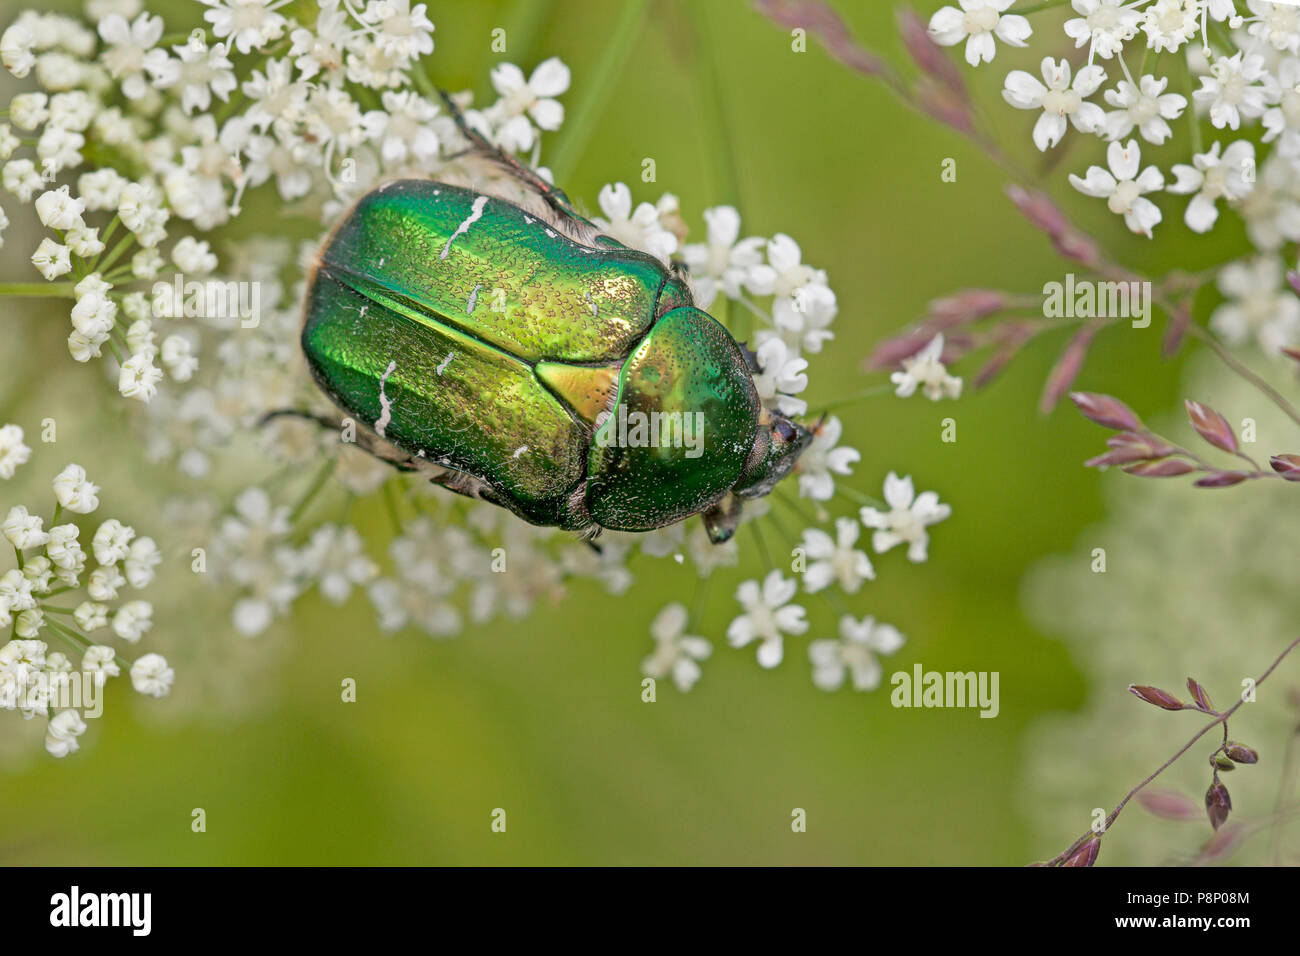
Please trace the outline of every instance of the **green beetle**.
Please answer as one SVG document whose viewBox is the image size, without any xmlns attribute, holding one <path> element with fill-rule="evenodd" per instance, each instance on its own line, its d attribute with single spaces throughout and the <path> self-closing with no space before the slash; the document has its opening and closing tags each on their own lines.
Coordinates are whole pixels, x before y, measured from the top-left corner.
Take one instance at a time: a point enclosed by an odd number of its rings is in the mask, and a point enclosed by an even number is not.
<svg viewBox="0 0 1300 956">
<path fill-rule="evenodd" d="M 791 470 L 813 437 L 808 430 L 761 406 L 748 352 L 710 315 L 696 308 L 683 276 L 654 257 L 619 244 L 570 211 L 558 190 L 544 196 L 560 213 L 551 217 L 483 192 L 434 181 L 398 179 L 363 196 L 324 244 L 308 282 L 301 342 L 313 379 L 343 413 L 366 426 L 365 447 L 400 467 L 422 470 L 453 491 L 503 506 L 528 522 L 596 534 L 603 528 L 644 533 L 702 513 L 712 541 L 725 541 L 736 531 L 742 499 L 764 496 Z"/>
</svg>

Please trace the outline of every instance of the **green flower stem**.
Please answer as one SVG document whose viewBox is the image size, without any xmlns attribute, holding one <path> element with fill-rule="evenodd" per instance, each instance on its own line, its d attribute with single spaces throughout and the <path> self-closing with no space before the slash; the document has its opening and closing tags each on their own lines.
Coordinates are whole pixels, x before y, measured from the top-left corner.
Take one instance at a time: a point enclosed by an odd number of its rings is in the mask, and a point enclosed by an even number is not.
<svg viewBox="0 0 1300 956">
<path fill-rule="evenodd" d="M 713 9 L 702 3 L 687 4 L 692 22 L 693 57 L 697 65 L 696 71 L 701 80 L 700 86 L 705 104 L 706 122 L 711 122 L 711 128 L 720 133 L 708 151 L 714 159 L 714 194 L 720 202 L 731 204 L 743 212 L 740 199 L 737 166 L 734 150 L 734 138 L 729 127 L 730 114 L 726 109 L 722 93 L 721 72 L 718 61 L 718 44 L 709 42 L 710 36 L 716 36 L 718 31 L 710 28 L 709 18 Z"/>
<path fill-rule="evenodd" d="M 510 7 L 505 19 L 507 26 L 506 40 L 512 61 L 518 63 L 533 62 L 533 49 L 537 36 L 549 18 L 553 4 L 550 0 L 517 0 Z"/>
<path fill-rule="evenodd" d="M 383 497 L 395 534 L 400 536 L 402 532 L 402 524 L 397 503 L 395 482 L 399 480 L 395 478 L 384 482 L 383 488 Z"/>
<path fill-rule="evenodd" d="M 1004 15 L 1025 15 L 1062 6 L 1071 1 L 1069 0 L 1045 0 L 1045 2 L 1041 2 L 1022 7 L 1015 8 L 1005 11 Z"/>
<path fill-rule="evenodd" d="M 882 511 L 892 510 L 887 504 L 854 488 L 837 484 L 835 489 L 837 494 L 841 494 L 860 505 L 870 506 Z"/>
<path fill-rule="evenodd" d="M 27 297 L 43 297 L 76 298 L 73 291 L 75 283 L 71 282 L 40 282 L 38 283 L 0 283 L 0 295 Z"/>
<path fill-rule="evenodd" d="M 810 527 L 816 526 L 821 523 L 808 515 L 798 504 L 778 487 L 775 492 L 776 499 L 780 501 Z"/>
<path fill-rule="evenodd" d="M 755 538 L 758 550 L 762 558 L 764 564 L 769 571 L 776 569 L 766 546 L 758 521 L 751 521 L 749 524 Z"/>
<path fill-rule="evenodd" d="M 711 573 L 709 576 L 698 578 L 697 582 L 695 599 L 693 603 L 693 608 L 690 613 L 689 622 L 691 626 L 699 627 L 708 598 L 712 577 Z"/>
<path fill-rule="evenodd" d="M 93 644 L 89 639 L 54 620 L 45 619 L 46 627 L 62 637 L 70 644 L 84 654 Z M 132 662 L 115 653 L 114 660 L 122 671 L 129 673 L 132 666 Z"/>
<path fill-rule="evenodd" d="M 1195 107 L 1195 78 L 1190 67 L 1185 65 L 1184 69 L 1187 101 L 1188 105 L 1185 113 L 1188 118 L 1192 140 L 1193 153 L 1198 154 L 1203 153 L 1203 142 L 1200 124 Z"/>
<path fill-rule="evenodd" d="M 289 520 L 291 524 L 295 523 L 302 515 L 327 482 L 337 465 L 337 458 L 330 457 L 318 471 L 312 483 L 297 504 L 290 513 Z"/>
<path fill-rule="evenodd" d="M 604 106 L 613 92 L 617 73 L 630 59 L 631 48 L 639 33 L 648 0 L 625 0 L 620 9 L 619 17 L 610 36 L 602 42 L 603 51 L 594 71 L 583 83 L 581 96 L 570 113 L 571 119 L 565 128 L 549 164 L 556 183 L 565 183 L 570 180 L 577 162 L 604 111 Z"/>
<path fill-rule="evenodd" d="M 842 406 L 855 403 L 862 400 L 888 393 L 893 391 L 893 384 L 881 384 L 822 406 L 823 413 Z"/>
<path fill-rule="evenodd" d="M 106 258 L 102 261 L 98 260 L 92 265 L 92 271 L 100 272 L 104 272 L 119 259 L 126 250 L 135 240 L 135 236 L 128 232 L 108 254 Z"/>
</svg>

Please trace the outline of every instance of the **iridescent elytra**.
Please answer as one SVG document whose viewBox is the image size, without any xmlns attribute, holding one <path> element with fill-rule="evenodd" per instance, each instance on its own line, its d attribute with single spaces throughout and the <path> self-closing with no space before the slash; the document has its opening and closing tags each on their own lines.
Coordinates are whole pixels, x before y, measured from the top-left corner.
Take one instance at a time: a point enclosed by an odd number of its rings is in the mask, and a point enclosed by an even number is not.
<svg viewBox="0 0 1300 956">
<path fill-rule="evenodd" d="M 647 532 L 701 513 L 714 542 L 730 538 L 739 518 L 741 499 L 765 495 L 794 465 L 813 437 L 806 429 L 761 406 L 751 356 L 714 317 L 695 307 L 684 275 L 653 256 L 618 244 L 580 216 L 531 209 L 479 190 L 428 180 L 404 179 L 383 184 L 359 200 L 324 243 L 308 282 L 301 342 L 313 378 L 339 409 L 366 429 L 365 447 L 400 466 L 422 469 L 451 490 L 503 506 L 528 522 L 595 534 L 601 529 Z"/>
</svg>

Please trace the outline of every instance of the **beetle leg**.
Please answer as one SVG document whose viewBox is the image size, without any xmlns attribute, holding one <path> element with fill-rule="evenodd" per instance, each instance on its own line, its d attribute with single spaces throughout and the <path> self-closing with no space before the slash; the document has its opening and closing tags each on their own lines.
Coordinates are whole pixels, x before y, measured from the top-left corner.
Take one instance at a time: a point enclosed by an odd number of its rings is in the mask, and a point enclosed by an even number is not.
<svg viewBox="0 0 1300 956">
<path fill-rule="evenodd" d="M 399 451 L 393 446 L 379 440 L 363 429 L 355 429 L 355 439 L 347 442 L 341 437 L 345 427 L 342 418 L 296 409 L 278 409 L 265 414 L 258 421 L 258 427 L 263 427 L 278 418 L 293 417 L 315 422 L 324 429 L 340 435 L 340 443 L 355 444 L 358 448 L 379 460 L 404 472 L 417 471 L 419 459 Z"/>
<path fill-rule="evenodd" d="M 743 501 L 736 495 L 728 495 L 724 500 L 704 511 L 702 515 L 706 531 L 711 542 L 716 545 L 725 543 L 733 537 L 739 524 L 743 507 Z"/>
<path fill-rule="evenodd" d="M 481 133 L 469 126 L 462 112 L 446 91 L 440 89 L 439 93 L 448 111 L 464 138 L 477 150 L 502 167 L 510 174 L 538 193 L 541 197 L 556 213 L 574 221 L 583 228 L 590 228 L 590 223 L 578 214 L 563 191 L 545 180 L 534 170 L 486 139 Z"/>
</svg>

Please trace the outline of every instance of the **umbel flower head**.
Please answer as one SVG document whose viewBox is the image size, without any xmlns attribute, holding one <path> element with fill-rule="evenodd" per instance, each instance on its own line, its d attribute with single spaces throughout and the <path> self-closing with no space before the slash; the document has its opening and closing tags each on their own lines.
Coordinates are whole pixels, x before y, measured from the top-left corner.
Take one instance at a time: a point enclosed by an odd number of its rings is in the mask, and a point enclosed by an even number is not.
<svg viewBox="0 0 1300 956">
<path fill-rule="evenodd" d="M 333 605 L 368 598 L 381 630 L 414 629 L 442 639 L 499 615 L 520 618 L 587 578 L 616 594 L 632 585 L 637 560 L 678 562 L 696 581 L 731 573 L 742 553 L 737 541 L 713 546 L 698 519 L 642 535 L 604 534 L 595 548 L 563 532 L 526 525 L 501 509 L 460 499 L 393 470 L 311 419 L 332 409 L 305 372 L 299 343 L 302 299 L 321 241 L 361 196 L 389 179 L 418 178 L 466 184 L 528 207 L 539 197 L 471 144 L 481 136 L 546 183 L 549 136 L 565 124 L 567 93 L 581 82 L 558 57 L 526 65 L 499 61 L 483 71 L 484 101 L 463 90 L 444 101 L 436 86 L 435 28 L 426 5 L 399 0 L 286 4 L 265 0 L 209 0 L 162 15 L 140 0 L 92 0 L 83 19 L 29 9 L 0 30 L 0 63 L 33 88 L 12 98 L 0 127 L 0 187 L 42 225 L 30 248 L 31 273 L 65 309 L 70 361 L 107 367 L 119 394 L 129 399 L 147 456 L 220 495 L 226 504 L 205 538 L 209 582 L 229 595 L 231 627 L 249 638 L 262 634 L 313 593 Z M 857 544 L 859 499 L 845 487 L 862 455 L 844 441 L 846 416 L 821 415 L 812 399 L 813 365 L 834 335 L 839 301 L 813 250 L 788 234 L 754 235 L 734 206 L 684 210 L 675 195 L 646 196 L 615 180 L 584 201 L 598 230 L 687 274 L 696 304 L 715 309 L 753 352 L 753 375 L 766 415 L 810 416 L 811 448 L 775 501 L 748 506 L 740 531 L 745 542 L 778 535 L 795 517 L 809 551 L 808 569 L 734 584 L 742 609 L 727 631 L 732 644 L 757 644 L 760 664 L 780 663 L 784 637 L 801 635 L 815 623 L 795 599 L 801 589 L 830 600 L 867 591 L 876 571 Z M 152 608 L 129 595 L 153 558 L 128 526 L 108 523 L 80 538 L 88 603 L 75 609 L 77 624 L 129 643 L 148 638 Z M 708 655 L 695 601 L 657 620 L 645 672 L 689 689 Z M 1021 45 L 1029 33 L 1002 2 L 980 4 L 959 26 L 982 57 L 993 40 Z M 961 387 L 935 354 L 918 358 L 898 393 L 955 398 Z M 83 470 L 71 465 L 54 483 L 62 515 L 86 515 L 98 508 L 100 491 Z M 73 563 L 74 541 L 15 513 L 14 535 L 25 542 L 46 532 L 52 552 Z M 166 667 L 147 655 L 133 665 L 138 687 L 152 694 L 171 680 Z M 26 460 L 22 434 L 0 432 L 0 476 Z M 371 509 L 386 513 L 388 535 L 363 534 L 353 516 Z M 280 232 L 287 220 L 317 224 L 296 242 Z M 76 740 L 76 721 L 61 717 L 58 740 Z M 908 525 L 911 555 L 925 557 Z"/>
<path fill-rule="evenodd" d="M 148 652 L 130 661 L 121 645 L 137 645 L 152 627 L 153 605 L 137 596 L 152 584 L 162 557 L 156 543 L 118 520 L 90 518 L 99 508 L 98 490 L 79 465 L 70 464 L 53 479 L 50 519 L 20 503 L 7 506 L 0 528 L 13 560 L 0 562 L 0 583 L 0 628 L 9 628 L 14 638 L 0 648 L 0 710 L 16 711 L 25 719 L 47 719 L 45 748 L 55 758 L 75 752 L 90 720 L 103 713 L 99 692 L 107 680 L 127 673 L 136 692 L 157 698 L 169 693 L 175 674 L 161 655 Z M 8 440 L 11 464 L 23 433 L 16 424 L 0 427 L 0 439 Z"/>
</svg>

